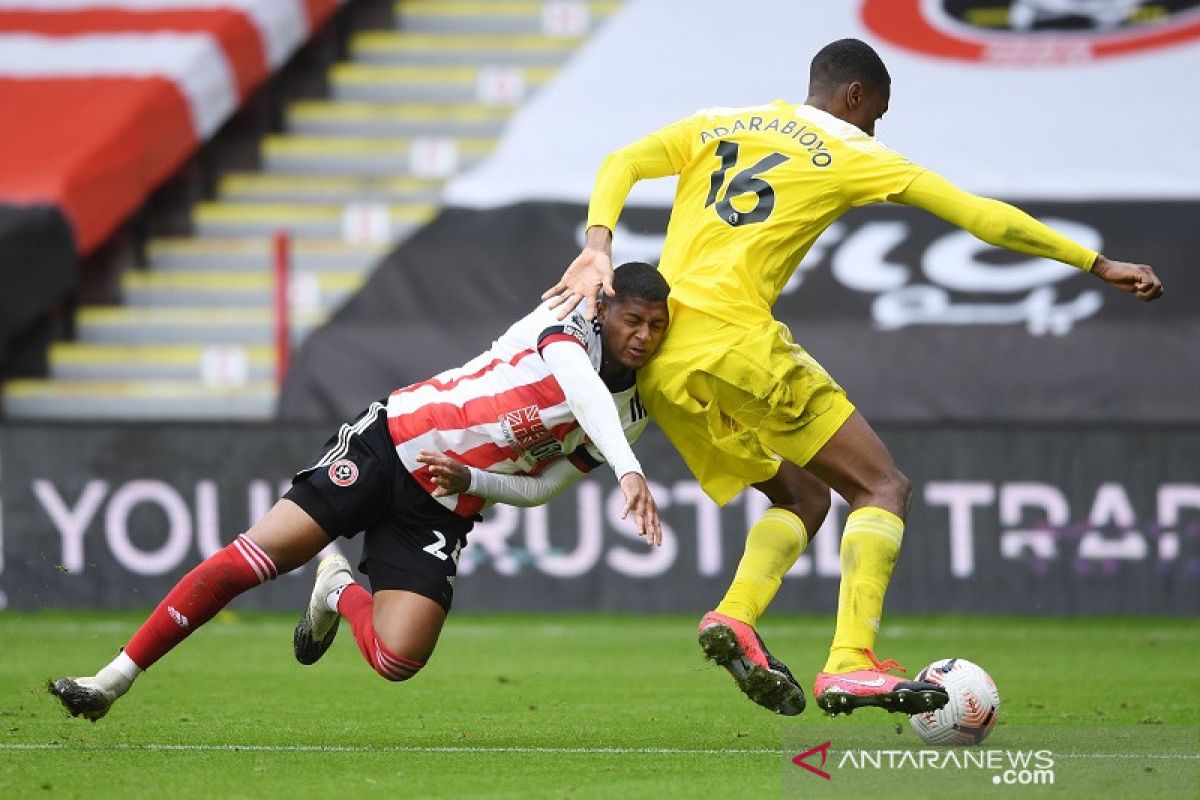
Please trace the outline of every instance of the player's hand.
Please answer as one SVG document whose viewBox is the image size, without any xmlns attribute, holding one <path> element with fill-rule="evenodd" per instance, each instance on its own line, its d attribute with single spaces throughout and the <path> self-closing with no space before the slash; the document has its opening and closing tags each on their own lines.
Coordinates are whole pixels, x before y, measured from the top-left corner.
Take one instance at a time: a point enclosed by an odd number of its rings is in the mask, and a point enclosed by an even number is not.
<svg viewBox="0 0 1200 800">
<path fill-rule="evenodd" d="M 1132 294 L 1140 300 L 1148 302 L 1161 296 L 1164 290 L 1161 282 L 1150 266 L 1111 260 L 1099 255 L 1091 271 L 1110 285 L 1121 291 Z"/>
<path fill-rule="evenodd" d="M 436 487 L 431 495 L 438 497 L 463 493 L 470 488 L 470 474 L 466 466 L 441 454 L 425 450 L 421 450 L 416 460 L 429 466 L 429 474 Z"/>
<path fill-rule="evenodd" d="M 626 502 L 621 514 L 622 520 L 633 512 L 635 525 L 640 535 L 644 536 L 649 544 L 661 547 L 662 539 L 662 529 L 655 501 L 643 476 L 635 472 L 629 472 L 620 478 L 620 486 L 625 496 Z"/>
<path fill-rule="evenodd" d="M 541 299 L 549 301 L 547 307 L 558 310 L 557 319 L 565 319 L 584 298 L 590 300 L 584 317 L 589 320 L 594 317 L 597 301 L 602 290 L 611 297 L 614 293 L 612 285 L 613 269 L 610 254 L 603 248 L 586 247 L 568 268 L 558 283 L 543 294 Z"/>
</svg>

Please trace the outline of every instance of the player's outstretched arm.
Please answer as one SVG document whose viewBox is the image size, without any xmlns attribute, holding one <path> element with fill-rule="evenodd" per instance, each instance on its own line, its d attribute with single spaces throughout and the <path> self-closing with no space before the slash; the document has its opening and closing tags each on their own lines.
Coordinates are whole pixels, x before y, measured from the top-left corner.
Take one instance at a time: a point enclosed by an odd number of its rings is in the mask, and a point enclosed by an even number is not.
<svg viewBox="0 0 1200 800">
<path fill-rule="evenodd" d="M 1129 293 L 1146 303 L 1163 295 L 1164 290 L 1161 282 L 1151 266 L 1111 260 L 1099 254 L 1090 271 L 1120 291 Z"/>
<path fill-rule="evenodd" d="M 467 466 L 443 454 L 422 449 L 415 460 L 429 467 L 429 475 L 435 486 L 433 496 L 438 497 L 447 496 L 466 492 L 470 489 L 471 475 Z"/>
<path fill-rule="evenodd" d="M 494 502 L 521 507 L 531 507 L 545 504 L 581 478 L 583 474 L 565 458 L 552 463 L 538 475 L 508 474 L 490 472 L 467 466 L 443 454 L 422 450 L 416 459 L 429 467 L 429 474 L 435 485 L 433 495 L 437 497 L 464 493 L 469 493 Z"/>
<path fill-rule="evenodd" d="M 494 473 L 469 467 L 442 454 L 422 450 L 416 459 L 430 467 L 430 475 L 435 485 L 434 496 L 444 496 L 466 492 L 496 502 L 521 507 L 543 505 L 577 482 L 584 475 L 575 466 L 565 459 L 554 462 L 537 476 Z M 662 530 L 656 504 L 643 476 L 635 472 L 629 472 L 618 481 L 626 499 L 621 518 L 626 518 L 632 512 L 636 526 L 647 538 L 648 543 L 657 546 L 662 544 Z"/>
<path fill-rule="evenodd" d="M 1164 287 L 1149 266 L 1111 260 L 1077 243 L 1009 204 L 963 191 L 935 173 L 926 171 L 920 174 L 905 190 L 890 198 L 892 201 L 921 208 L 973 234 L 987 243 L 1023 253 L 1053 259 L 1093 273 L 1120 291 L 1132 294 L 1146 302 L 1161 296 Z"/>
<path fill-rule="evenodd" d="M 662 529 L 655 501 L 643 476 L 635 472 L 630 472 L 621 477 L 619 482 L 626 501 L 622 511 L 622 519 L 626 518 L 632 513 L 637 530 L 646 536 L 648 543 L 655 546 L 660 546 L 662 542 Z"/>
<path fill-rule="evenodd" d="M 671 137 L 670 128 L 645 137 L 608 155 L 601 166 L 594 185 L 588 212 L 588 226 L 583 250 L 567 269 L 560 281 L 542 295 L 550 308 L 558 309 L 558 319 L 565 319 L 585 298 L 590 302 L 584 315 L 589 320 L 593 318 L 596 305 L 601 290 L 611 296 L 613 292 L 611 283 L 613 270 L 611 261 L 612 235 L 624 204 L 633 186 L 640 180 L 668 176 L 678 172 L 663 137 Z"/>
<path fill-rule="evenodd" d="M 612 233 L 607 227 L 593 226 L 587 229 L 583 251 L 573 261 L 557 284 L 545 292 L 542 296 L 549 308 L 558 309 L 558 319 L 565 319 L 585 297 L 589 302 L 585 316 L 590 320 L 593 316 L 597 301 L 602 291 L 609 296 L 613 295 L 612 279 L 614 271 L 611 259 Z"/>
<path fill-rule="evenodd" d="M 632 512 L 640 533 L 656 544 L 661 542 L 661 524 L 658 518 L 657 507 L 645 484 L 644 473 L 626 438 L 619 414 L 609 391 L 595 370 L 587 353 L 578 343 L 571 341 L 552 341 L 542 348 L 541 355 L 562 389 L 573 415 L 592 443 L 612 468 L 626 495 L 625 516 Z"/>
</svg>

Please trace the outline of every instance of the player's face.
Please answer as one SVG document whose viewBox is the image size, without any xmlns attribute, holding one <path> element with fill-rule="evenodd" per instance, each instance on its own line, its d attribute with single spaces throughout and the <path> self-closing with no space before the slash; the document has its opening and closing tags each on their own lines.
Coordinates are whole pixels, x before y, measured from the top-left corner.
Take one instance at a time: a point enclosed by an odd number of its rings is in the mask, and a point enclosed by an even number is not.
<svg viewBox="0 0 1200 800">
<path fill-rule="evenodd" d="M 668 328 L 668 312 L 666 301 L 650 301 L 634 297 L 628 297 L 618 300 L 608 299 L 598 309 L 602 324 L 601 337 L 606 357 L 615 360 L 627 369 L 639 369 L 655 354 Z"/>
</svg>

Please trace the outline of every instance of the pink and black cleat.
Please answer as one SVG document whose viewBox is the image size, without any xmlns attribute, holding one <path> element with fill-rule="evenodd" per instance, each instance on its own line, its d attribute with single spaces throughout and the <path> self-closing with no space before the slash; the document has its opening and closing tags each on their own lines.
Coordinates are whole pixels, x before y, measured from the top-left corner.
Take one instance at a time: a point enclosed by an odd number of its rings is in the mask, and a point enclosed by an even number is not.
<svg viewBox="0 0 1200 800">
<path fill-rule="evenodd" d="M 883 708 L 890 712 L 913 714 L 934 711 L 943 707 L 949 699 L 944 687 L 922 681 L 909 681 L 887 673 L 892 670 L 907 671 L 893 659 L 880 662 L 869 647 L 863 650 L 873 665 L 870 669 L 841 673 L 819 673 L 814 681 L 813 693 L 818 706 L 829 715 L 849 714 L 856 708 L 871 706 Z"/>
<path fill-rule="evenodd" d="M 712 610 L 703 617 L 698 628 L 698 638 L 705 655 L 730 673 L 743 693 L 754 702 L 776 713 L 789 716 L 799 715 L 805 709 L 805 697 L 802 689 L 786 665 L 771 656 L 761 638 L 751 626 Z"/>
</svg>

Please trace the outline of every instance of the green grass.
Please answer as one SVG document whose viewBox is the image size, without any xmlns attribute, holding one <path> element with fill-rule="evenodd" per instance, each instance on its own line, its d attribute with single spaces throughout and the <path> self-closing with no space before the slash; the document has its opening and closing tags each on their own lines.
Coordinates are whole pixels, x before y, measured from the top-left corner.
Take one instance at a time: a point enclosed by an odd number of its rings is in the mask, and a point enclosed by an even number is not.
<svg viewBox="0 0 1200 800">
<path fill-rule="evenodd" d="M 0 797 L 375 797 L 648 798 L 826 796 L 852 784 L 881 798 L 940 796 L 1041 797 L 1034 789 L 985 785 L 984 777 L 875 770 L 823 781 L 788 763 L 798 750 L 828 740 L 837 748 L 919 748 L 903 719 L 865 708 L 848 718 L 825 719 L 814 706 L 797 719 L 776 718 L 743 699 L 723 672 L 701 661 L 692 617 L 454 615 L 428 668 L 412 682 L 389 685 L 364 665 L 346 629 L 319 665 L 301 668 L 290 656 L 291 616 L 225 613 L 158 664 L 97 724 L 67 717 L 43 688 L 47 677 L 93 672 L 115 654 L 141 619 L 131 614 L 2 612 L 0 616 Z M 911 673 L 935 658 L 956 655 L 981 663 L 995 676 L 1003 699 L 1001 723 L 984 747 L 1052 750 L 1065 755 L 1052 796 L 1193 797 L 1200 795 L 1195 730 L 1200 713 L 1196 674 L 1200 628 L 1190 620 L 1065 620 L 892 616 L 880 640 L 880 654 L 907 663 Z M 831 618 L 781 616 L 765 619 L 762 632 L 807 685 L 824 658 Z M 1171 759 L 1081 757 L 1139 752 L 1176 756 Z M 1102 787 L 1068 774 L 1070 765 Z M 936 787 L 934 778 L 951 781 L 950 789 Z"/>
</svg>

